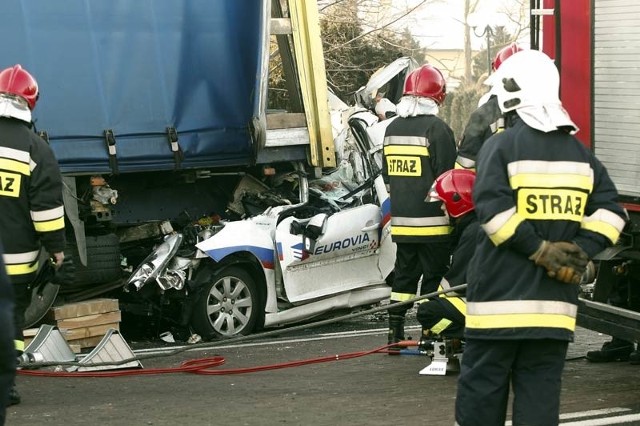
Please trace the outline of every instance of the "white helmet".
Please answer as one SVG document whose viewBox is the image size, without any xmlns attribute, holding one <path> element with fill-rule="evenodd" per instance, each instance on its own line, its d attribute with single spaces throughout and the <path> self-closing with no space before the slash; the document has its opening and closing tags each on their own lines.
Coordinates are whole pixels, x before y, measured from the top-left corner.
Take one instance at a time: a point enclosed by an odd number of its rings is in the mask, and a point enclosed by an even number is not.
<svg viewBox="0 0 640 426">
<path fill-rule="evenodd" d="M 500 66 L 491 80 L 493 85 L 491 92 L 497 96 L 500 109 L 504 113 L 515 110 L 522 119 L 530 126 L 545 132 L 555 130 L 560 127 L 571 127 L 574 134 L 577 128 L 562 105 L 559 96 L 559 73 L 553 61 L 545 53 L 535 50 L 523 50 L 514 54 Z"/>
</svg>

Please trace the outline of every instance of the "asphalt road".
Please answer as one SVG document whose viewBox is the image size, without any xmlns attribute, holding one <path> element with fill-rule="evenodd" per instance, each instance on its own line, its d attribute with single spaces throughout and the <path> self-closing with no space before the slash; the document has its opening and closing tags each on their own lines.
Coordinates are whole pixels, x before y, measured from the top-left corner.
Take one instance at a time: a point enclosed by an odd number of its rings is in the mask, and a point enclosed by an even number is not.
<svg viewBox="0 0 640 426">
<path fill-rule="evenodd" d="M 282 425 L 452 425 L 457 375 L 425 376 L 417 373 L 430 362 L 429 357 L 413 355 L 392 356 L 377 353 L 344 360 L 344 354 L 371 350 L 384 344 L 386 339 L 383 324 L 373 324 L 378 328 L 358 327 L 357 321 L 333 325 L 330 330 L 316 329 L 214 348 L 192 350 L 171 356 L 143 360 L 144 369 L 131 371 L 148 371 L 153 368 L 176 368 L 185 360 L 216 356 L 224 357 L 225 364 L 212 369 L 217 375 L 201 375 L 189 373 L 142 375 L 108 378 L 18 377 L 18 385 L 23 397 L 23 404 L 8 408 L 7 425 Z M 640 424 L 640 367 L 625 363 L 590 364 L 583 357 L 587 350 L 599 347 L 606 337 L 580 328 L 575 343 L 571 344 L 563 379 L 562 424 L 576 426 L 619 424 Z M 240 368 L 252 368 L 306 360 L 301 366 L 236 374 Z M 321 364 L 307 361 L 327 356 L 332 360 Z M 136 349 L 137 354 L 149 355 L 153 349 Z M 415 326 L 408 334 L 419 334 Z"/>
</svg>

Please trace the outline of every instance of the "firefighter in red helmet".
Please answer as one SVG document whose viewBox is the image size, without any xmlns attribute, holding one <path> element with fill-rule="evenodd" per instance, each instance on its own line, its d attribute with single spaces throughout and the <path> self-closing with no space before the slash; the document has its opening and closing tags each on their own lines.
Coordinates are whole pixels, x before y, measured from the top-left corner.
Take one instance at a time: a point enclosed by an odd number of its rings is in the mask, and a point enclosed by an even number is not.
<svg viewBox="0 0 640 426">
<path fill-rule="evenodd" d="M 471 169 L 475 168 L 476 157 L 484 141 L 492 135 L 505 127 L 503 118 L 495 97 L 490 91 L 481 98 L 479 106 L 470 116 L 458 148 L 458 155 L 456 159 L 456 168 L 462 168 Z M 524 50 L 516 43 L 512 43 L 499 50 L 495 56 L 491 65 L 494 72 L 498 70 L 503 63 L 515 53 Z"/>
<path fill-rule="evenodd" d="M 479 225 L 474 210 L 472 191 L 475 179 L 475 174 L 472 170 L 460 169 L 454 169 L 445 172 L 436 179 L 428 196 L 427 201 L 442 201 L 444 208 L 452 220 L 453 229 L 452 238 L 455 248 L 452 254 L 450 267 L 442 279 L 438 290 L 441 291 L 467 283 L 467 265 L 475 250 Z M 466 306 L 465 291 L 443 294 L 435 299 L 426 301 L 418 306 L 417 318 L 422 327 L 421 346 L 430 340 L 442 338 L 462 339 L 465 324 Z"/>
<path fill-rule="evenodd" d="M 16 352 L 20 355 L 24 349 L 24 316 L 31 299 L 30 286 L 37 274 L 41 247 L 45 249 L 59 268 L 64 259 L 65 227 L 62 192 L 62 180 L 57 161 L 49 145 L 33 131 L 32 112 L 38 100 L 39 92 L 38 85 L 33 76 L 18 64 L 0 71 L 0 177 L 2 184 L 0 188 L 0 235 L 4 251 L 3 257 L 7 274 L 14 287 L 15 297 L 15 312 L 14 319 Z M 20 397 L 14 385 L 10 395 L 10 404 L 20 403 Z"/>
<path fill-rule="evenodd" d="M 436 177 L 454 167 L 456 151 L 453 133 L 449 126 L 437 116 L 439 108 L 446 96 L 446 80 L 437 68 L 427 64 L 418 68 L 408 75 L 405 82 L 403 95 L 397 106 L 397 117 L 386 129 L 383 147 L 383 160 L 382 175 L 390 191 L 391 207 L 391 236 L 397 247 L 394 277 L 390 299 L 391 303 L 406 301 L 416 296 L 419 281 L 422 276 L 421 294 L 435 291 L 449 264 L 451 229 L 448 216 L 442 211 L 440 201 L 425 203 L 424 196 L 431 187 Z M 388 343 L 392 344 L 404 339 L 405 314 L 411 306 L 405 305 L 389 309 L 389 322 Z"/>
</svg>

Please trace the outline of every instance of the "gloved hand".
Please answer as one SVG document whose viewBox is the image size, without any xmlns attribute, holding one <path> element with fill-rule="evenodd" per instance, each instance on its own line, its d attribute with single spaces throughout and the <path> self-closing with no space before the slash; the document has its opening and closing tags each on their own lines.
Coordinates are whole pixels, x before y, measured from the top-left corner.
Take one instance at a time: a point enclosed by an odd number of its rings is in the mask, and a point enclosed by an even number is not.
<svg viewBox="0 0 640 426">
<path fill-rule="evenodd" d="M 59 267 L 55 271 L 51 280 L 52 284 L 63 285 L 69 282 L 73 282 L 75 277 L 75 273 L 76 269 L 73 260 L 72 256 L 65 256 Z"/>
<path fill-rule="evenodd" d="M 545 268 L 549 277 L 554 278 L 564 283 L 579 284 L 589 260 L 587 255 L 579 246 L 574 243 L 561 241 L 553 242 L 544 240 L 536 252 L 529 257 L 537 265 Z"/>
</svg>

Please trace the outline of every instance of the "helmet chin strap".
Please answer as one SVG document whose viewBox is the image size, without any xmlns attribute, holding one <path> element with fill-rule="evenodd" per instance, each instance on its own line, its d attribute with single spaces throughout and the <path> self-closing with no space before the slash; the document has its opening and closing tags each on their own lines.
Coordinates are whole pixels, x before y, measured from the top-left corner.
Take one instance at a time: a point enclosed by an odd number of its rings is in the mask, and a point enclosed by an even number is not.
<svg viewBox="0 0 640 426">
<path fill-rule="evenodd" d="M 0 117 L 6 117 L 13 118 L 24 121 L 31 124 L 32 114 L 27 105 L 23 106 L 17 99 L 4 96 L 0 95 Z"/>
</svg>

